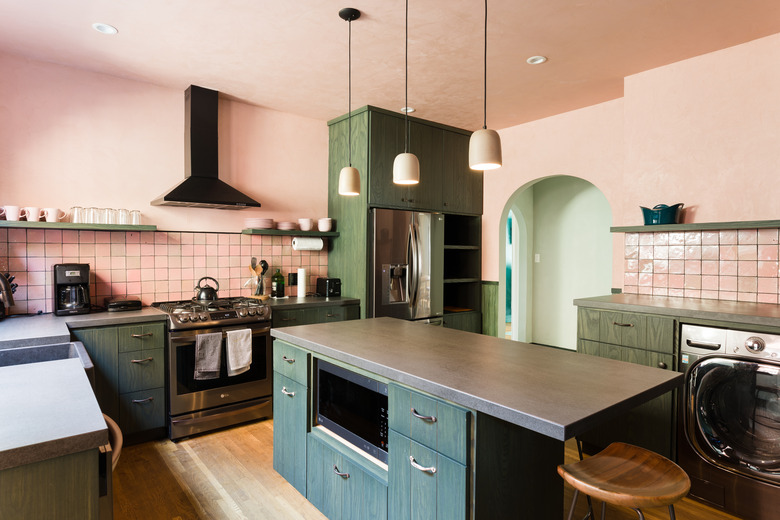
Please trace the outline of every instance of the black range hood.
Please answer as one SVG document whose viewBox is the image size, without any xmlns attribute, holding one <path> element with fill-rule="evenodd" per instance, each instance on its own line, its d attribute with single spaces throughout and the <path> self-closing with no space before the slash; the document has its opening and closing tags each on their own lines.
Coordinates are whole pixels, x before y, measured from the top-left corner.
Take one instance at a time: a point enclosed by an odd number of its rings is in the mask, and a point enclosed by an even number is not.
<svg viewBox="0 0 780 520">
<path fill-rule="evenodd" d="M 152 201 L 151 205 L 160 205 L 238 210 L 253 207 L 261 207 L 260 203 L 237 190 L 218 178 L 218 91 L 192 85 L 185 92 L 185 179 L 165 194 Z"/>
</svg>

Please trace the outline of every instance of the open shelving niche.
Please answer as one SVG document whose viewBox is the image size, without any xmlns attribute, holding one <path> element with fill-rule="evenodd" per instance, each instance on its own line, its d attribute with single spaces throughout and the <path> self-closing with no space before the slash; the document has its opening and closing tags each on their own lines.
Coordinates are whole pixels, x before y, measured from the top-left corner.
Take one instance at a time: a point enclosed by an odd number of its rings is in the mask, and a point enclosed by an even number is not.
<svg viewBox="0 0 780 520">
<path fill-rule="evenodd" d="M 443 274 L 443 293 L 445 314 L 473 311 L 481 313 L 481 217 L 451 214 L 445 214 Z"/>
</svg>

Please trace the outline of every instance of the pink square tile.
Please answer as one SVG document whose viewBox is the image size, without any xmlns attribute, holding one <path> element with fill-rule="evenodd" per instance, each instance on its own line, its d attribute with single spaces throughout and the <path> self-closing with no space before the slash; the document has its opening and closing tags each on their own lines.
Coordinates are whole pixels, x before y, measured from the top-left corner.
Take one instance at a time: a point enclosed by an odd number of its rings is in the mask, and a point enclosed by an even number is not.
<svg viewBox="0 0 780 520">
<path fill-rule="evenodd" d="M 701 289 L 706 290 L 717 291 L 719 288 L 719 277 L 710 275 L 703 275 L 701 279 Z"/>
<path fill-rule="evenodd" d="M 719 275 L 719 262 L 715 260 L 703 260 L 701 268 L 703 275 Z"/>
<path fill-rule="evenodd" d="M 724 291 L 729 292 L 736 292 L 737 288 L 737 276 L 720 276 L 720 280 L 719 291 L 724 292 Z"/>
<path fill-rule="evenodd" d="M 198 245 L 205 245 L 206 243 L 206 236 L 208 236 L 204 233 L 194 233 L 193 236 L 193 244 Z"/>
<path fill-rule="evenodd" d="M 95 252 L 96 256 L 106 257 L 110 256 L 111 251 L 110 244 L 104 243 L 95 243 Z"/>
<path fill-rule="evenodd" d="M 155 292 L 162 293 L 167 293 L 169 290 L 170 284 L 168 280 L 163 279 L 159 279 L 155 281 Z"/>
<path fill-rule="evenodd" d="M 182 274 L 182 270 L 180 269 L 169 269 L 168 271 L 168 275 L 170 280 L 181 280 Z"/>
<path fill-rule="evenodd" d="M 206 244 L 209 245 L 218 245 L 219 241 L 219 235 L 215 233 L 207 233 L 209 234 L 205 234 Z"/>
<path fill-rule="evenodd" d="M 625 245 L 639 245 L 639 233 L 625 233 L 624 237 L 624 241 Z M 259 234 L 256 238 L 260 238 Z"/>
<path fill-rule="evenodd" d="M 46 298 L 47 293 L 46 290 L 46 286 L 42 284 L 38 285 L 27 285 L 27 300 L 33 300 L 42 299 Z"/>
<path fill-rule="evenodd" d="M 155 267 L 154 272 L 154 278 L 156 282 L 169 279 L 168 278 L 168 270 L 167 268 L 163 268 Z M 160 286 L 155 286 L 158 287 Z"/>
<path fill-rule="evenodd" d="M 778 238 L 778 228 L 769 228 L 765 229 L 758 229 L 758 244 L 772 244 L 777 245 L 779 241 Z"/>
<path fill-rule="evenodd" d="M 47 243 L 45 247 L 45 253 L 47 257 L 54 256 L 62 256 L 65 254 L 64 251 L 69 251 L 68 256 L 71 256 L 74 246 L 77 250 L 78 248 L 76 244 L 67 244 L 65 245 L 61 243 Z M 68 246 L 67 248 L 64 246 Z"/>
<path fill-rule="evenodd" d="M 8 262 L 8 270 L 12 272 L 27 271 L 27 257 L 9 257 Z"/>
<path fill-rule="evenodd" d="M 71 255 L 72 251 L 77 250 L 80 257 L 81 256 L 96 256 L 96 245 L 93 243 L 90 244 L 87 243 L 83 244 L 63 244 L 63 253 L 67 252 L 68 255 Z M 72 249 L 71 247 L 75 247 L 77 249 Z"/>
<path fill-rule="evenodd" d="M 141 265 L 141 257 L 137 256 L 130 256 L 126 257 L 126 267 L 129 269 L 140 269 Z"/>
<path fill-rule="evenodd" d="M 685 248 L 685 260 L 700 260 L 702 257 L 702 246 L 698 245 L 687 245 Z"/>
<path fill-rule="evenodd" d="M 685 271 L 685 260 L 669 260 L 669 273 L 674 274 L 683 274 Z"/>
<path fill-rule="evenodd" d="M 123 257 L 111 257 L 111 268 L 116 270 L 117 269 L 125 269 L 126 267 L 125 257 L 121 256 Z"/>
<path fill-rule="evenodd" d="M 217 247 L 218 255 L 223 256 L 229 256 L 230 254 L 230 248 L 229 244 L 225 243 L 226 244 L 219 244 Z"/>
<path fill-rule="evenodd" d="M 154 244 L 146 244 L 142 243 L 141 245 L 140 243 L 140 251 L 142 256 L 154 256 L 155 252 L 155 248 Z"/>
<path fill-rule="evenodd" d="M 757 276 L 758 270 L 758 261 L 738 261 L 738 276 Z"/>
<path fill-rule="evenodd" d="M 719 291 L 719 300 L 734 301 L 738 300 L 737 299 L 737 295 L 736 291 Z"/>
<path fill-rule="evenodd" d="M 141 283 L 139 282 L 128 282 L 126 286 L 128 296 L 129 295 L 139 295 L 141 292 Z"/>
<path fill-rule="evenodd" d="M 133 256 L 137 257 L 141 255 L 141 247 L 140 243 L 128 243 L 125 247 L 127 256 Z"/>
<path fill-rule="evenodd" d="M 159 232 L 154 233 L 154 243 L 157 245 L 167 245 L 168 241 L 168 236 L 167 232 L 161 231 L 157 231 Z M 167 288 L 166 291 L 167 293 Z"/>
<path fill-rule="evenodd" d="M 746 293 L 738 292 L 737 296 L 737 300 L 743 302 L 751 302 L 753 303 L 757 302 L 757 293 Z"/>
<path fill-rule="evenodd" d="M 192 268 L 194 264 L 194 260 L 192 256 L 186 256 L 181 258 L 181 267 L 186 268 Z"/>
<path fill-rule="evenodd" d="M 684 288 L 685 284 L 685 275 L 673 274 L 669 276 L 669 288 L 674 289 L 680 289 Z"/>
<path fill-rule="evenodd" d="M 653 251 L 653 259 L 668 259 L 669 251 L 669 246 L 654 246 Z"/>
<path fill-rule="evenodd" d="M 638 294 L 651 295 L 652 295 L 652 289 L 654 289 L 650 286 L 639 286 L 638 289 Z"/>
<path fill-rule="evenodd" d="M 126 280 L 129 282 L 140 282 L 141 280 L 141 269 L 128 269 L 126 272 Z"/>
<path fill-rule="evenodd" d="M 701 275 L 691 275 L 687 274 L 683 277 L 685 278 L 684 283 L 684 288 L 686 289 L 701 290 Z"/>
<path fill-rule="evenodd" d="M 45 253 L 45 243 L 27 243 L 27 257 L 42 257 L 46 256 Z"/>
<path fill-rule="evenodd" d="M 754 245 L 739 245 L 737 248 L 738 256 L 738 260 L 757 260 L 758 256 L 757 251 L 757 245 L 753 244 Z"/>
<path fill-rule="evenodd" d="M 669 261 L 665 260 L 655 259 L 653 262 L 653 272 L 659 274 L 667 274 L 669 271 Z"/>
<path fill-rule="evenodd" d="M 712 299 L 717 300 L 719 295 L 718 291 L 702 290 L 701 293 L 700 297 L 703 299 Z"/>
<path fill-rule="evenodd" d="M 669 243 L 669 232 L 657 232 L 653 234 L 653 245 L 658 246 L 667 246 Z"/>
<path fill-rule="evenodd" d="M 155 267 L 155 257 L 151 256 L 142 256 L 141 259 L 141 268 L 144 269 L 150 269 Z"/>
<path fill-rule="evenodd" d="M 78 243 L 80 240 L 80 232 L 76 230 L 62 230 L 62 243 Z"/>
<path fill-rule="evenodd" d="M 737 246 L 733 245 L 722 245 L 719 247 L 720 255 L 720 260 L 737 260 L 738 256 L 737 250 Z"/>
<path fill-rule="evenodd" d="M 652 283 L 653 287 L 667 288 L 669 283 L 669 274 L 653 274 Z"/>
<path fill-rule="evenodd" d="M 125 233 L 125 240 L 127 244 L 140 244 L 140 232 L 134 231 L 130 231 Z"/>
<path fill-rule="evenodd" d="M 687 289 L 687 287 L 684 291 L 684 296 L 687 298 L 697 298 L 697 299 L 701 298 L 701 291 L 697 289 Z"/>
<path fill-rule="evenodd" d="M 204 247 L 206 247 L 206 253 L 207 257 L 216 258 L 219 254 L 219 245 L 214 245 L 208 244 Z"/>
<path fill-rule="evenodd" d="M 155 238 L 156 232 L 150 231 L 142 231 L 140 234 L 140 240 L 141 244 L 154 244 L 155 242 Z"/>
<path fill-rule="evenodd" d="M 640 257 L 639 256 L 639 246 L 635 245 L 627 246 L 629 245 L 627 245 L 624 250 L 624 257 L 628 259 L 628 258 L 632 258 L 632 259 Z"/>
<path fill-rule="evenodd" d="M 719 233 L 720 237 L 719 242 L 722 245 L 728 245 L 737 244 L 737 230 L 721 230 Z"/>
<path fill-rule="evenodd" d="M 45 243 L 45 229 L 27 229 L 27 243 Z"/>
<path fill-rule="evenodd" d="M 154 258 L 154 266 L 157 268 L 168 268 L 169 266 L 168 256 L 157 256 L 155 257 Z"/>
<path fill-rule="evenodd" d="M 722 277 L 725 275 L 729 276 L 738 275 L 738 261 L 720 261 L 720 269 L 719 271 Z"/>
<path fill-rule="evenodd" d="M 684 291 L 682 288 L 678 289 L 674 289 L 670 288 L 668 292 L 669 297 L 684 297 Z"/>
<path fill-rule="evenodd" d="M 653 296 L 668 296 L 668 288 L 664 287 L 653 287 L 653 293 L 652 291 Z"/>
<path fill-rule="evenodd" d="M 167 244 L 170 245 L 180 245 L 181 243 L 181 232 L 168 232 L 167 235 Z"/>
<path fill-rule="evenodd" d="M 701 245 L 702 240 L 702 236 L 701 231 L 685 231 L 684 234 L 684 239 L 685 245 Z"/>
<path fill-rule="evenodd" d="M 759 293 L 757 296 L 757 303 L 761 303 L 776 304 L 778 303 L 778 294 L 769 294 Z"/>
<path fill-rule="evenodd" d="M 125 244 L 126 240 L 126 232 L 119 231 L 110 232 L 110 243 L 115 244 Z"/>
<path fill-rule="evenodd" d="M 757 254 L 758 260 L 778 260 L 779 258 L 780 247 L 776 244 L 771 245 L 767 244 L 758 245 L 758 249 Z"/>
<path fill-rule="evenodd" d="M 51 229 L 47 229 L 45 232 L 45 243 L 62 243 L 62 230 Z"/>
<path fill-rule="evenodd" d="M 230 242 L 228 242 L 232 245 L 240 245 L 241 243 L 240 234 L 236 234 L 232 233 L 228 234 Z"/>
<path fill-rule="evenodd" d="M 778 267 L 780 267 L 780 263 L 777 261 L 759 261 L 758 266 L 757 275 L 761 277 L 778 277 Z"/>
<path fill-rule="evenodd" d="M 746 230 L 738 230 L 738 244 L 757 244 L 758 238 L 756 229 L 750 229 Z"/>
<path fill-rule="evenodd" d="M 640 246 L 645 245 L 653 245 L 654 241 L 654 234 L 652 233 L 640 233 L 639 236 L 639 244 Z"/>
<path fill-rule="evenodd" d="M 640 260 L 645 259 L 653 259 L 654 247 L 651 245 L 639 245 L 639 256 Z M 284 251 L 285 248 L 283 247 L 283 254 L 290 254 L 290 252 Z"/>
<path fill-rule="evenodd" d="M 127 282 L 127 271 L 123 269 L 111 269 L 111 283 L 122 282 Z"/>
<path fill-rule="evenodd" d="M 681 259 L 685 258 L 685 247 L 681 245 L 676 245 L 672 246 L 669 246 L 668 251 L 668 257 L 670 260 L 675 259 Z"/>
<path fill-rule="evenodd" d="M 26 229 L 22 228 L 13 228 L 8 230 L 8 242 L 27 242 L 27 236 Z"/>
<path fill-rule="evenodd" d="M 20 243 L 10 243 L 8 246 L 8 256 L 10 257 L 27 258 L 27 245 L 24 241 Z"/>
<path fill-rule="evenodd" d="M 235 245 L 231 244 L 229 248 L 229 254 L 232 256 L 240 256 L 241 254 L 241 246 L 239 245 Z"/>
<path fill-rule="evenodd" d="M 206 267 L 206 257 L 204 256 L 197 256 L 193 258 L 193 267 L 197 269 L 201 269 Z"/>
<path fill-rule="evenodd" d="M 111 269 L 111 258 L 107 256 L 98 256 L 95 260 L 97 270 L 107 270 Z"/>
<path fill-rule="evenodd" d="M 110 248 L 111 256 L 126 256 L 126 247 L 124 243 L 111 243 Z"/>
<path fill-rule="evenodd" d="M 123 296 L 127 295 L 127 284 L 124 282 L 111 283 L 111 292 L 112 296 Z"/>
<path fill-rule="evenodd" d="M 778 293 L 778 277 L 772 278 L 758 278 L 757 287 L 757 291 L 760 293 Z"/>
<path fill-rule="evenodd" d="M 701 260 L 685 260 L 685 265 L 684 270 L 686 275 L 701 275 Z"/>
<path fill-rule="evenodd" d="M 191 245 L 194 243 L 193 234 L 194 233 L 184 232 L 182 233 L 181 234 L 181 243 L 182 245 L 187 244 Z"/>
<path fill-rule="evenodd" d="M 719 246 L 715 245 L 706 245 L 701 247 L 701 258 L 704 260 L 720 260 L 720 251 Z"/>
<path fill-rule="evenodd" d="M 216 242 L 220 245 L 229 245 L 230 241 L 230 235 L 225 233 L 219 233 L 218 235 L 217 233 L 218 242 Z"/>
<path fill-rule="evenodd" d="M 167 252 L 168 256 L 172 256 L 174 255 L 178 256 L 181 255 L 181 247 L 183 247 L 179 244 L 168 244 L 167 248 Z"/>
<path fill-rule="evenodd" d="M 719 235 L 718 231 L 702 231 L 702 245 L 719 245 Z"/>
<path fill-rule="evenodd" d="M 152 280 L 142 280 L 141 285 L 141 292 L 144 293 L 150 293 L 154 292 L 154 286 L 155 282 Z"/>
<path fill-rule="evenodd" d="M 34 258 L 27 258 L 27 269 L 29 273 L 36 272 L 44 272 L 44 273 L 48 271 L 46 263 L 46 258 L 40 257 Z M 20 283 L 18 280 L 19 276 L 17 276 L 16 284 Z"/>
<path fill-rule="evenodd" d="M 167 244 L 155 244 L 154 252 L 155 256 L 167 256 L 168 252 L 168 248 Z"/>
<path fill-rule="evenodd" d="M 28 271 L 27 281 L 28 287 L 37 286 L 44 286 L 46 283 L 46 271 Z"/>
<path fill-rule="evenodd" d="M 653 260 L 639 260 L 639 272 L 642 273 L 652 273 L 653 271 Z M 284 258 L 290 258 L 288 257 L 281 257 Z"/>
<path fill-rule="evenodd" d="M 111 233 L 103 231 L 94 231 L 95 237 L 95 242 L 99 244 L 111 244 Z"/>
</svg>

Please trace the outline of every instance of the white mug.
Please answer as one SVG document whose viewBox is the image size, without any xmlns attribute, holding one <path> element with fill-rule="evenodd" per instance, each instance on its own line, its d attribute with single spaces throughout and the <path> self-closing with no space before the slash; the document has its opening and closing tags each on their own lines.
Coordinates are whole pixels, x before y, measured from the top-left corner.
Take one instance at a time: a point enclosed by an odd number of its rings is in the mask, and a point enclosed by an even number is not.
<svg viewBox="0 0 780 520">
<path fill-rule="evenodd" d="M 18 221 L 20 217 L 20 206 L 8 206 L 8 205 L 4 207 L 5 214 L 8 221 Z"/>
<path fill-rule="evenodd" d="M 299 218 L 298 221 L 301 230 L 304 231 L 309 231 L 312 229 L 313 225 L 313 219 L 309 218 Z"/>
<path fill-rule="evenodd" d="M 320 218 L 318 221 L 318 228 L 320 232 L 327 232 L 331 230 L 332 223 L 332 219 L 330 218 Z"/>
<path fill-rule="evenodd" d="M 25 217 L 28 222 L 36 222 L 40 220 L 41 214 L 41 209 L 37 207 L 24 207 L 20 213 L 19 217 Z"/>
<path fill-rule="evenodd" d="M 45 208 L 43 211 L 45 218 L 46 222 L 56 222 L 62 219 L 66 214 L 58 208 Z"/>
</svg>

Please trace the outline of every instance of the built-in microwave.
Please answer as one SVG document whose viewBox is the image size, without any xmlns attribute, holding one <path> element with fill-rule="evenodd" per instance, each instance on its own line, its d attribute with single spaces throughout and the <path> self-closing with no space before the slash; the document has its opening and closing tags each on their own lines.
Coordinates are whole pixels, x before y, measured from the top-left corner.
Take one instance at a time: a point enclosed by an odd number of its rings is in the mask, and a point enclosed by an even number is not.
<svg viewBox="0 0 780 520">
<path fill-rule="evenodd" d="M 317 423 L 372 456 L 386 463 L 388 446 L 388 388 L 386 384 L 322 360 L 316 359 L 316 419 Z"/>
</svg>

